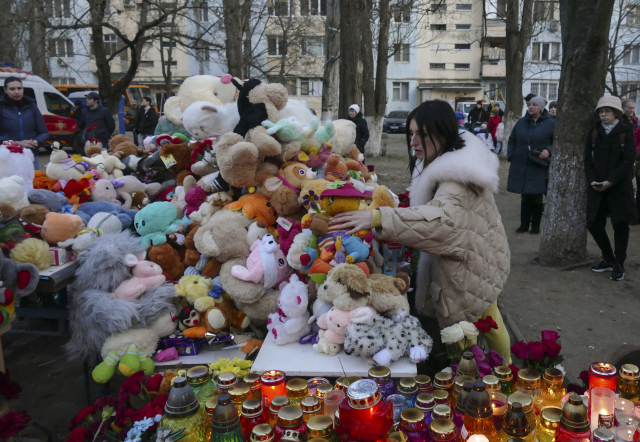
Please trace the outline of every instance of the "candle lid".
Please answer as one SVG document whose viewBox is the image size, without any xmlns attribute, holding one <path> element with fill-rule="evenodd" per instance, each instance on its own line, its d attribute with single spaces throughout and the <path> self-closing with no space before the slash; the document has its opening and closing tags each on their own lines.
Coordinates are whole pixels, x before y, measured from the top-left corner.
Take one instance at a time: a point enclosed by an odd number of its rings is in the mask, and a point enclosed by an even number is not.
<svg viewBox="0 0 640 442">
<path fill-rule="evenodd" d="M 634 414 L 628 413 L 621 413 L 617 415 L 616 414 L 615 418 L 617 422 L 617 426 L 632 426 L 637 427 L 640 423 L 640 419 L 636 416 Z"/>
<path fill-rule="evenodd" d="M 211 417 L 213 413 L 216 407 L 217 407 L 219 395 L 215 397 L 210 399 L 206 401 L 205 405 L 205 409 L 206 413 Z"/>
<path fill-rule="evenodd" d="M 466 414 L 466 400 L 470 391 L 471 391 L 474 385 L 470 382 L 466 382 L 463 386 L 456 403 L 456 410 L 459 414 L 464 415 Z"/>
<path fill-rule="evenodd" d="M 468 382 L 472 383 L 476 380 L 474 377 L 467 375 L 460 375 L 455 378 L 455 384 L 454 389 L 459 392 L 460 392 L 464 384 Z"/>
<path fill-rule="evenodd" d="M 541 386 L 541 381 L 540 374 L 536 370 L 530 369 L 521 369 L 518 373 L 518 385 L 526 389 L 539 389 Z"/>
<path fill-rule="evenodd" d="M 559 407 L 547 407 L 542 410 L 541 414 L 540 423 L 544 428 L 554 431 L 556 430 L 560 422 L 562 414 L 562 409 Z"/>
<path fill-rule="evenodd" d="M 482 378 L 482 380 L 485 384 L 487 390 L 490 391 L 499 391 L 501 390 L 499 382 L 499 380 L 496 376 L 492 375 L 487 375 Z"/>
<path fill-rule="evenodd" d="M 223 372 L 218 375 L 217 382 L 218 386 L 224 387 L 225 388 L 229 388 L 235 384 L 237 383 L 237 379 L 234 373 L 230 372 Z"/>
<path fill-rule="evenodd" d="M 391 372 L 389 368 L 385 366 L 376 366 L 369 369 L 368 374 L 368 378 L 373 380 L 380 384 L 384 384 L 388 382 L 391 378 Z"/>
<path fill-rule="evenodd" d="M 590 424 L 587 407 L 583 403 L 581 396 L 574 394 L 570 396 L 568 401 L 564 404 L 560 424 L 563 428 L 571 432 L 581 433 L 590 430 Z"/>
<path fill-rule="evenodd" d="M 303 418 L 303 413 L 301 408 L 297 406 L 292 405 L 288 405 L 281 408 L 278 412 L 278 424 L 282 427 L 290 428 L 294 427 L 298 425 L 302 422 Z"/>
<path fill-rule="evenodd" d="M 299 378 L 289 380 L 286 384 L 286 388 L 287 394 L 296 395 L 306 395 L 308 392 L 308 384 L 306 380 Z"/>
<path fill-rule="evenodd" d="M 414 430 L 423 428 L 426 424 L 425 420 L 425 416 L 423 411 L 413 408 L 408 408 L 403 410 L 400 415 L 400 426 L 408 430 Z"/>
<path fill-rule="evenodd" d="M 210 379 L 210 375 L 208 367 L 204 366 L 196 366 L 189 369 L 186 374 L 188 384 L 194 387 L 200 386 L 206 383 Z"/>
<path fill-rule="evenodd" d="M 418 390 L 426 390 L 430 388 L 431 388 L 432 384 L 431 378 L 427 375 L 415 375 L 414 379 L 418 387 Z"/>
<path fill-rule="evenodd" d="M 303 435 L 301 435 L 299 431 L 290 429 L 286 429 L 280 439 L 280 441 L 285 442 L 300 442 L 304 439 Z"/>
<path fill-rule="evenodd" d="M 431 412 L 435 405 L 435 401 L 434 396 L 430 393 L 421 393 L 417 395 L 415 403 L 415 407 L 424 411 Z"/>
<path fill-rule="evenodd" d="M 473 388 L 467 395 L 465 403 L 465 410 L 467 415 L 476 418 L 484 418 L 492 416 L 493 411 L 492 411 L 490 395 L 486 390 L 485 385 L 482 381 L 477 381 L 473 384 Z"/>
<path fill-rule="evenodd" d="M 590 372 L 598 375 L 608 377 L 612 377 L 616 375 L 617 371 L 616 367 L 611 364 L 602 362 L 591 363 Z"/>
<path fill-rule="evenodd" d="M 401 378 L 398 384 L 397 389 L 399 393 L 409 394 L 413 394 L 417 392 L 418 387 L 416 382 L 414 378 L 410 378 L 406 377 L 407 378 Z"/>
<path fill-rule="evenodd" d="M 448 391 L 444 390 L 436 389 L 438 390 L 434 390 L 432 394 L 434 398 L 436 404 L 445 404 L 445 405 L 450 403 L 449 395 Z"/>
<path fill-rule="evenodd" d="M 256 399 L 249 399 L 244 401 L 242 405 L 241 414 L 242 416 L 250 418 L 256 417 L 263 413 L 262 406 L 260 401 Z"/>
<path fill-rule="evenodd" d="M 350 406 L 355 409 L 367 409 L 372 407 L 379 403 L 381 399 L 381 394 L 379 391 L 377 383 L 370 379 L 363 379 L 355 382 L 348 387 L 347 394 Z"/>
<path fill-rule="evenodd" d="M 269 386 L 278 384 L 284 381 L 287 375 L 282 371 L 278 370 L 271 370 L 263 373 L 260 379 L 262 385 L 266 385 Z"/>
<path fill-rule="evenodd" d="M 499 380 L 506 381 L 510 381 L 513 379 L 512 370 L 507 366 L 499 366 L 494 368 L 494 372 L 496 376 Z"/>
<path fill-rule="evenodd" d="M 462 375 L 466 375 L 471 376 L 475 379 L 479 376 L 479 372 L 476 361 L 471 351 L 465 351 L 460 359 L 457 371 L 457 374 Z"/>
<path fill-rule="evenodd" d="M 615 436 L 613 432 L 605 428 L 597 428 L 593 433 L 593 441 L 596 442 L 609 442 L 614 440 Z"/>
<path fill-rule="evenodd" d="M 251 393 L 251 390 L 249 385 L 245 383 L 240 383 L 242 384 L 237 384 L 228 390 L 227 394 L 231 397 L 232 401 L 237 401 L 235 402 L 243 401 L 249 398 Z"/>
<path fill-rule="evenodd" d="M 506 434 L 510 436 L 523 438 L 532 432 L 529 426 L 529 422 L 525 413 L 522 408 L 522 405 L 518 402 L 512 402 L 514 403 L 509 405 L 507 412 L 504 417 L 503 425 L 503 429 Z"/>
<path fill-rule="evenodd" d="M 526 442 L 526 440 L 521 438 L 511 438 L 506 442 Z"/>
<path fill-rule="evenodd" d="M 218 404 L 215 409 L 211 421 L 212 428 L 222 433 L 231 431 L 240 426 L 240 418 L 235 407 L 231 401 L 229 394 L 222 394 L 218 399 Z"/>
<path fill-rule="evenodd" d="M 621 366 L 620 372 L 620 376 L 625 379 L 632 380 L 637 380 L 640 376 L 640 371 L 638 367 L 638 366 L 631 364 L 625 364 Z"/>
<path fill-rule="evenodd" d="M 445 372 L 440 372 L 435 374 L 434 381 L 434 387 L 441 389 L 450 388 L 453 384 L 453 378 L 451 373 Z"/>
<path fill-rule="evenodd" d="M 447 405 L 443 405 L 441 404 L 439 405 L 435 405 L 432 412 L 432 418 L 435 419 L 443 418 L 446 419 L 451 419 L 452 417 L 452 412 L 451 408 Z"/>
<path fill-rule="evenodd" d="M 430 424 L 430 434 L 433 440 L 447 440 L 454 436 L 456 432 L 456 427 L 451 419 L 438 418 L 433 420 Z"/>
<path fill-rule="evenodd" d="M 531 396 L 521 391 L 517 391 L 509 395 L 507 400 L 509 405 L 515 402 L 519 402 L 522 407 L 524 412 L 527 413 L 532 410 L 532 401 Z"/>
<path fill-rule="evenodd" d="M 326 397 L 327 393 L 333 390 L 333 386 L 331 384 L 325 383 L 326 384 L 321 384 L 316 387 L 316 391 L 315 394 L 318 398 L 322 398 Z"/>
<path fill-rule="evenodd" d="M 245 375 L 243 379 L 244 382 L 250 385 L 251 389 L 255 389 L 260 387 L 261 383 L 260 382 L 260 376 L 256 373 L 252 373 Z"/>
<path fill-rule="evenodd" d="M 547 368 L 545 371 L 544 376 L 544 380 L 549 383 L 563 383 L 563 376 L 562 372 L 558 369 L 554 368 Z"/>
<path fill-rule="evenodd" d="M 289 405 L 290 401 L 288 397 L 284 396 L 277 396 L 272 399 L 270 406 L 270 411 L 275 414 L 277 414 L 280 409 L 288 405 Z"/>
<path fill-rule="evenodd" d="M 260 424 L 255 426 L 252 430 L 251 436 L 250 438 L 251 442 L 271 442 L 274 438 L 274 434 L 272 429 L 269 424 Z"/>
<path fill-rule="evenodd" d="M 315 413 L 321 410 L 321 406 L 320 402 L 318 398 L 314 396 L 307 396 L 302 399 L 300 405 L 304 413 Z"/>
<path fill-rule="evenodd" d="M 311 438 L 312 437 L 323 437 L 331 435 L 333 431 L 333 421 L 330 416 L 322 415 L 318 415 L 310 418 L 307 422 L 307 436 Z"/>
<path fill-rule="evenodd" d="M 187 381 L 184 377 L 180 376 L 174 379 L 174 383 L 169 393 L 164 412 L 165 416 L 171 419 L 180 419 L 189 417 L 195 415 L 201 407 L 192 388 L 188 385 Z"/>
<path fill-rule="evenodd" d="M 343 391 L 346 391 L 349 386 L 355 382 L 362 379 L 361 377 L 354 376 L 352 377 L 341 377 L 336 380 L 335 389 Z"/>
</svg>

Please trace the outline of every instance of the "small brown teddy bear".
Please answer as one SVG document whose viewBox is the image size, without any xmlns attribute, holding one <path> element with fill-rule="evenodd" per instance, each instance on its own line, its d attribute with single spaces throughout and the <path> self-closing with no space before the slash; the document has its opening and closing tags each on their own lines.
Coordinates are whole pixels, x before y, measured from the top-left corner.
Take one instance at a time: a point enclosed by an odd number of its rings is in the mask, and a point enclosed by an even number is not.
<svg viewBox="0 0 640 442">
<path fill-rule="evenodd" d="M 365 181 L 370 181 L 372 173 L 361 163 L 364 159 L 364 155 L 359 151 L 355 144 L 350 147 L 350 150 L 343 157 L 350 159 L 345 164 L 348 170 L 352 170 L 360 172 L 361 176 Z"/>
<path fill-rule="evenodd" d="M 352 264 L 339 264 L 328 273 L 326 281 L 318 287 L 317 298 L 326 303 L 332 303 L 334 307 L 340 310 L 352 311 L 360 307 L 370 306 L 383 316 L 394 317 L 402 310 L 409 313 L 409 305 L 405 295 L 409 288 L 409 276 L 400 272 L 396 277 L 378 274 L 373 274 L 368 278 L 363 270 Z"/>
<path fill-rule="evenodd" d="M 36 204 L 32 204 L 20 209 L 19 215 L 21 219 L 28 224 L 43 225 L 45 220 L 46 215 L 50 211 L 44 206 Z"/>
<path fill-rule="evenodd" d="M 191 174 L 188 169 L 191 163 L 191 154 L 192 150 L 188 145 L 182 144 L 162 144 L 160 151 L 160 156 L 165 157 L 171 155 L 176 163 L 168 168 L 169 171 L 177 175 L 177 185 L 181 186 L 185 177 Z"/>
<path fill-rule="evenodd" d="M 197 231 L 200 227 L 199 223 L 193 222 L 188 229 L 188 233 L 185 239 L 185 248 L 186 246 L 185 257 L 182 263 L 186 266 L 196 266 L 202 256 L 196 249 L 194 238 Z M 213 279 L 219 275 L 221 264 L 213 258 L 211 258 L 201 271 L 202 275 Z"/>
<path fill-rule="evenodd" d="M 336 154 L 332 154 L 327 162 L 325 173 L 325 179 L 332 182 L 337 180 L 349 182 L 351 177 L 348 172 L 348 169 L 345 163 L 341 161 L 340 155 Z"/>
<path fill-rule="evenodd" d="M 122 160 L 123 159 L 129 156 L 146 157 L 150 153 L 143 148 L 135 145 L 132 141 L 126 140 L 116 145 L 112 149 L 111 155 L 115 156 Z"/>
<path fill-rule="evenodd" d="M 131 209 L 140 210 L 149 204 L 149 200 L 148 196 L 145 192 L 141 191 L 135 191 L 131 193 Z"/>
<path fill-rule="evenodd" d="M 250 253 L 250 245 L 247 240 L 248 231 L 249 227 L 254 221 L 241 213 L 228 210 L 220 210 L 213 215 L 208 221 L 200 226 L 194 236 L 194 241 L 197 251 L 205 256 L 215 258 L 218 262 L 222 263 L 235 258 L 248 257 Z"/>
<path fill-rule="evenodd" d="M 298 211 L 301 205 L 298 196 L 303 184 L 306 180 L 312 180 L 316 177 L 317 173 L 315 168 L 310 168 L 303 164 L 293 161 L 284 164 L 279 168 L 278 176 L 267 179 L 264 186 L 270 193 L 271 203 L 275 209 L 277 214 L 281 216 L 288 216 L 292 215 Z"/>
<path fill-rule="evenodd" d="M 177 251 L 168 243 L 156 246 L 152 246 L 149 250 L 148 255 L 148 260 L 157 264 L 162 268 L 163 272 L 167 273 L 173 280 L 177 280 L 184 275 L 185 265 L 183 264 Z"/>
</svg>

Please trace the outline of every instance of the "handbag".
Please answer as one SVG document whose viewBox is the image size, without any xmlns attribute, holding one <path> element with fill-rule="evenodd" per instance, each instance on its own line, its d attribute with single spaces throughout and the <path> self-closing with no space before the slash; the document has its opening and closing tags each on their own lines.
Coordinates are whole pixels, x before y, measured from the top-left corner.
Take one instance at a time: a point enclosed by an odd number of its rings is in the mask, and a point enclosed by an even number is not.
<svg viewBox="0 0 640 442">
<path fill-rule="evenodd" d="M 529 145 L 528 157 L 527 157 L 530 161 L 539 166 L 547 169 L 551 161 L 551 153 L 547 158 L 543 159 L 539 158 L 543 150 L 533 149 Z"/>
</svg>

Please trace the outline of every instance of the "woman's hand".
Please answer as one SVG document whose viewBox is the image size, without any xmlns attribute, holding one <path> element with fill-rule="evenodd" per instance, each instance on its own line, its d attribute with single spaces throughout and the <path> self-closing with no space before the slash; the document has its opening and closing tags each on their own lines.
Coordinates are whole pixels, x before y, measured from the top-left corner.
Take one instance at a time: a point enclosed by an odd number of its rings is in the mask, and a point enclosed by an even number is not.
<svg viewBox="0 0 640 442">
<path fill-rule="evenodd" d="M 602 192 L 612 187 L 612 183 L 611 183 L 607 181 L 601 182 L 597 182 L 593 181 L 593 182 L 589 184 L 597 191 Z"/>
<path fill-rule="evenodd" d="M 550 156 L 550 152 L 546 149 L 544 149 L 539 156 L 540 159 L 545 159 L 549 157 Z"/>
<path fill-rule="evenodd" d="M 372 228 L 373 210 L 357 210 L 355 211 L 345 212 L 335 215 L 330 224 L 332 226 L 339 226 L 343 228 L 352 228 L 345 234 L 354 234 L 361 230 L 369 230 Z"/>
<path fill-rule="evenodd" d="M 32 140 L 25 140 L 17 142 L 18 145 L 24 148 L 34 148 L 38 146 L 36 141 Z"/>
</svg>

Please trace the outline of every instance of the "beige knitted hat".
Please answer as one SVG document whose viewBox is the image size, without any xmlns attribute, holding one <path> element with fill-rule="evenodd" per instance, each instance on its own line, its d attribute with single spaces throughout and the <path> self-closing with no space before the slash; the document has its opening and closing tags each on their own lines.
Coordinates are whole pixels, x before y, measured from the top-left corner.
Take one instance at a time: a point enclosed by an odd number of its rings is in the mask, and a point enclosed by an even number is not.
<svg viewBox="0 0 640 442">
<path fill-rule="evenodd" d="M 621 101 L 619 97 L 611 96 L 605 96 L 600 98 L 596 107 L 594 111 L 597 113 L 600 108 L 605 107 L 609 107 L 616 110 L 620 111 L 622 114 L 623 110 L 621 105 Z"/>
</svg>

